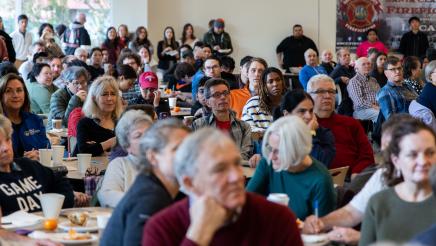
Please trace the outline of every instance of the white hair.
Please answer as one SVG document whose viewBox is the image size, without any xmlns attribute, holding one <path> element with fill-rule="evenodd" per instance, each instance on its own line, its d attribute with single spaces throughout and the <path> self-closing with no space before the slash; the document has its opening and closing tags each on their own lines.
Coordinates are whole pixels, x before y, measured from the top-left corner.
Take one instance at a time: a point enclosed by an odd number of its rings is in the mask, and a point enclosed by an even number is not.
<svg viewBox="0 0 436 246">
<path fill-rule="evenodd" d="M 313 88 L 315 85 L 315 84 L 320 82 L 323 81 L 331 82 L 336 90 L 336 86 L 334 80 L 330 77 L 324 74 L 317 74 L 319 75 L 312 76 L 308 82 L 307 87 L 307 92 L 312 92 Z"/>
<path fill-rule="evenodd" d="M 125 112 L 120 119 L 117 124 L 115 131 L 119 145 L 125 150 L 130 147 L 130 143 L 129 134 L 134 130 L 141 124 L 146 124 L 149 126 L 153 125 L 152 119 L 141 110 L 130 110 Z"/>
<path fill-rule="evenodd" d="M 272 134 L 278 135 L 279 139 L 278 159 L 280 160 L 280 167 L 277 171 L 287 170 L 292 166 L 298 166 L 311 151 L 312 147 L 312 138 L 309 127 L 307 125 L 301 118 L 297 116 L 290 115 L 281 118 L 274 122 L 267 130 L 263 138 L 262 147 L 262 153 L 263 157 L 269 160 L 268 163 L 270 163 L 269 157 L 270 156 L 269 138 Z"/>
<path fill-rule="evenodd" d="M 310 54 L 308 53 L 313 53 L 317 54 L 317 52 L 311 48 L 307 49 L 304 53 L 304 57 L 306 57 Z"/>
<path fill-rule="evenodd" d="M 0 133 L 6 138 L 11 138 L 12 134 L 13 131 L 11 122 L 8 118 L 1 114 L 0 115 Z"/>
<path fill-rule="evenodd" d="M 76 56 L 76 57 L 83 53 L 86 53 L 88 57 L 88 52 L 85 48 L 79 47 L 80 48 L 76 48 L 74 52 L 74 56 Z"/>
<path fill-rule="evenodd" d="M 235 148 L 237 148 L 232 139 L 221 131 L 210 127 L 206 127 L 196 131 L 185 139 L 179 147 L 175 155 L 174 162 L 174 172 L 177 179 L 182 188 L 186 191 L 186 189 L 183 185 L 183 178 L 188 177 L 193 178 L 196 174 L 199 166 L 198 159 L 202 152 L 203 154 L 206 148 L 212 149 L 216 149 L 222 146 L 226 146 L 225 144 L 231 143 Z"/>
</svg>

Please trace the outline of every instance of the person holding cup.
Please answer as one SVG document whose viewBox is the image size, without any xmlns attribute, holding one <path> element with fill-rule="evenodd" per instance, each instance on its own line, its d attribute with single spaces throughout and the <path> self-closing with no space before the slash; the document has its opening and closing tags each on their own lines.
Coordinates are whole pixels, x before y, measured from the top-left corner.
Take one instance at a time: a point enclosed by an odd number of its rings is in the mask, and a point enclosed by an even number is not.
<svg viewBox="0 0 436 246">
<path fill-rule="evenodd" d="M 63 208 L 71 208 L 74 204 L 74 195 L 73 190 L 69 182 L 66 178 L 55 175 L 53 171 L 49 168 L 45 167 L 38 162 L 25 158 L 14 158 L 12 142 L 12 133 L 13 129 L 11 121 L 2 115 L 0 115 L 0 187 L 0 205 L 2 214 L 7 215 L 16 211 L 21 210 L 28 212 L 36 212 L 42 209 L 39 198 L 42 193 L 57 193 L 65 196 Z"/>
<path fill-rule="evenodd" d="M 93 155 L 91 156 L 99 156 L 103 155 L 105 151 L 110 151 L 115 144 L 116 140 L 114 132 L 115 124 L 122 112 L 122 103 L 118 85 L 115 79 L 110 76 L 101 76 L 92 83 L 83 107 L 83 112 L 85 117 L 80 120 L 77 125 L 77 142 L 76 147 L 73 153 L 74 156 L 80 153 L 88 153 Z"/>
<path fill-rule="evenodd" d="M 87 88 L 89 77 L 87 70 L 85 68 L 77 66 L 69 67 L 63 71 L 62 76 L 66 84 L 65 88 L 58 89 L 52 96 L 50 100 L 50 113 L 48 119 L 48 123 L 47 128 L 50 129 L 54 128 L 53 124 L 53 120 L 58 119 L 62 120 L 62 128 L 68 128 L 68 118 L 70 114 L 75 108 L 82 107 L 87 95 Z"/>
<path fill-rule="evenodd" d="M 11 73 L 2 77 L 0 81 L 0 95 L 1 105 L 3 109 L 3 114 L 11 121 L 14 130 L 12 135 L 13 149 L 15 157 L 26 157 L 35 160 L 39 160 L 39 154 L 38 149 L 50 147 L 50 143 L 46 135 L 46 130 L 40 117 L 30 112 L 30 103 L 29 94 L 26 88 L 24 81 L 20 76 Z"/>
<path fill-rule="evenodd" d="M 266 196 L 271 193 L 286 193 L 290 198 L 288 207 L 296 214 L 299 219 L 303 220 L 308 216 L 315 213 L 315 203 L 318 203 L 318 213 L 322 216 L 327 214 L 335 209 L 336 203 L 336 196 L 333 185 L 333 181 L 326 167 L 321 163 L 309 155 L 312 147 L 312 138 L 309 127 L 299 116 L 286 116 L 277 120 L 269 127 L 264 136 L 262 144 L 262 152 L 263 158 L 260 162 L 253 176 L 246 187 L 248 191 L 259 193 Z"/>
</svg>

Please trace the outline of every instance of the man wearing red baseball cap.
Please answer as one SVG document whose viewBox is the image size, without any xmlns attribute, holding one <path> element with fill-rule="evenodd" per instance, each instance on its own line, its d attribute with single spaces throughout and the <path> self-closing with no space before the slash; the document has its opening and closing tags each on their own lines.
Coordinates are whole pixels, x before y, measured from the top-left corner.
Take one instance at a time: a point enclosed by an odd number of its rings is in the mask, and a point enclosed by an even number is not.
<svg viewBox="0 0 436 246">
<path fill-rule="evenodd" d="M 134 102 L 134 104 L 150 104 L 154 106 L 155 111 L 160 119 L 170 116 L 170 110 L 167 99 L 161 98 L 160 93 L 158 89 L 158 78 L 156 74 L 150 71 L 142 73 L 139 77 L 139 84 L 141 91 L 141 95 L 138 96 Z"/>
</svg>

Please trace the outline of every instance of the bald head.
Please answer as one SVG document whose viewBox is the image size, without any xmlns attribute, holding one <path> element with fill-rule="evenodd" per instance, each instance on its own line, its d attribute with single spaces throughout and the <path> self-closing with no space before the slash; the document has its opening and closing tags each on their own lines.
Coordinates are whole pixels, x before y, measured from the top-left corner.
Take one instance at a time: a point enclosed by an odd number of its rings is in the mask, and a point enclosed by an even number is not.
<svg viewBox="0 0 436 246">
<path fill-rule="evenodd" d="M 76 15 L 75 20 L 83 25 L 85 24 L 86 20 L 86 15 L 84 13 L 78 12 Z"/>
<path fill-rule="evenodd" d="M 360 74 L 365 76 L 369 75 L 371 68 L 371 63 L 367 57 L 362 57 L 357 60 L 356 60 L 355 64 L 355 68 L 356 72 Z"/>
</svg>

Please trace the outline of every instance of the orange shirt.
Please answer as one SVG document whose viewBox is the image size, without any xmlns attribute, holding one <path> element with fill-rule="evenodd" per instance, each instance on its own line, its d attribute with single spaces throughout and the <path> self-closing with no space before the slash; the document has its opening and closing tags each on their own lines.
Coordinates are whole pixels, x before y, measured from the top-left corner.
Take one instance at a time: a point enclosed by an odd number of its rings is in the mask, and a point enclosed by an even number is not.
<svg viewBox="0 0 436 246">
<path fill-rule="evenodd" d="M 230 107 L 235 113 L 236 111 L 236 117 L 241 120 L 243 108 L 248 100 L 252 97 L 247 86 L 243 87 L 245 88 L 232 90 L 230 92 Z"/>
</svg>

